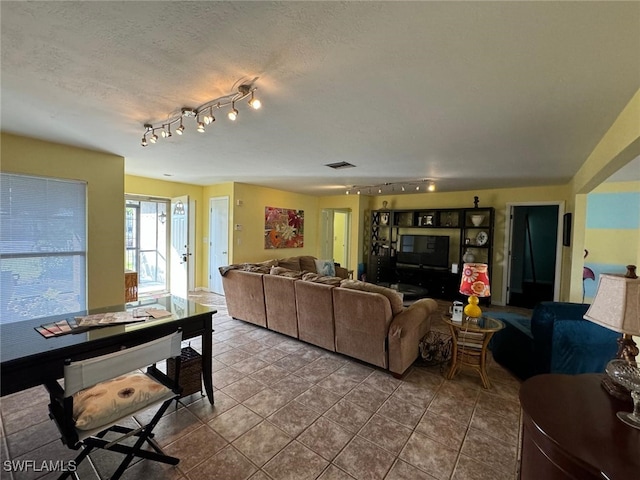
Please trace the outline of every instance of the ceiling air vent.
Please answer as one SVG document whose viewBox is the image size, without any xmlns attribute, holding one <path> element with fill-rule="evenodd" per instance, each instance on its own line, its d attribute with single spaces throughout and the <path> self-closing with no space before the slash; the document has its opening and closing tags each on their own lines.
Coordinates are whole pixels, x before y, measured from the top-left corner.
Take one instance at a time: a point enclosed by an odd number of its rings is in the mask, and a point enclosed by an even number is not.
<svg viewBox="0 0 640 480">
<path fill-rule="evenodd" d="M 352 168 L 356 166 L 347 162 L 337 162 L 335 163 L 325 164 L 325 166 L 335 169 L 339 169 Z"/>
</svg>

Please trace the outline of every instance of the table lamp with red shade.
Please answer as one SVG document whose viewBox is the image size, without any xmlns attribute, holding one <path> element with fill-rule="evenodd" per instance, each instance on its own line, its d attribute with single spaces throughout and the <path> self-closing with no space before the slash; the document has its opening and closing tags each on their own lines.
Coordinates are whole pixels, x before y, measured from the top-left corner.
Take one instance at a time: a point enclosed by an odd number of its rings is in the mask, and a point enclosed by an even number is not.
<svg viewBox="0 0 640 480">
<path fill-rule="evenodd" d="M 482 316 L 482 311 L 478 304 L 479 300 L 478 297 L 490 297 L 490 285 L 488 273 L 488 265 L 481 263 L 466 263 L 463 265 L 461 283 L 459 292 L 464 295 L 468 295 L 468 305 L 465 306 L 464 311 L 465 315 L 470 318 L 476 319 Z"/>
</svg>

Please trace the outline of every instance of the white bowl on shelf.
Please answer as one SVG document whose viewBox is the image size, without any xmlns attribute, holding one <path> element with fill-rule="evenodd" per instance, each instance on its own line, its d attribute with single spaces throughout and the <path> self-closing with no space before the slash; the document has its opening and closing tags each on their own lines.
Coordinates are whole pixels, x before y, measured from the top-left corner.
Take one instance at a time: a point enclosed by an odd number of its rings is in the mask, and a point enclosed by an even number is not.
<svg viewBox="0 0 640 480">
<path fill-rule="evenodd" d="M 471 215 L 471 220 L 473 225 L 477 227 L 481 225 L 484 219 L 484 215 Z"/>
</svg>

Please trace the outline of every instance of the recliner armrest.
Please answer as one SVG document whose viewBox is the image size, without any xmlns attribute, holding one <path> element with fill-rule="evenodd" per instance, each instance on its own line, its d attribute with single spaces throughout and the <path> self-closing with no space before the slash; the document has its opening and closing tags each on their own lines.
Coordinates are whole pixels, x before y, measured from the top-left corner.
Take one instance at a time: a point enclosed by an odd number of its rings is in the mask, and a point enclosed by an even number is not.
<svg viewBox="0 0 640 480">
<path fill-rule="evenodd" d="M 554 326 L 552 338 L 552 347 L 550 373 L 576 374 L 585 373 L 603 373 L 606 365 L 616 354 L 618 333 L 586 320 L 574 319 L 556 319 Z"/>
<path fill-rule="evenodd" d="M 436 301 L 432 299 L 421 299 L 416 302 L 394 317 L 389 327 L 388 342 L 389 369 L 395 376 L 401 376 L 411 365 L 419 355 L 419 345 L 420 341 L 430 328 L 431 316 L 438 311 L 438 306 Z"/>
<path fill-rule="evenodd" d="M 426 298 L 417 301 L 395 317 L 390 324 L 389 335 L 390 337 L 397 336 L 402 337 L 404 333 L 416 328 L 431 316 L 430 315 L 438 309 L 437 303 L 434 299 Z"/>
<path fill-rule="evenodd" d="M 531 320 L 531 331 L 533 336 L 534 370 L 535 374 L 548 373 L 551 371 L 552 343 L 554 324 L 558 318 L 568 321 L 575 320 L 582 320 L 589 306 L 588 304 L 583 304 L 568 302 L 554 302 L 548 301 L 539 303 L 535 306 Z"/>
</svg>

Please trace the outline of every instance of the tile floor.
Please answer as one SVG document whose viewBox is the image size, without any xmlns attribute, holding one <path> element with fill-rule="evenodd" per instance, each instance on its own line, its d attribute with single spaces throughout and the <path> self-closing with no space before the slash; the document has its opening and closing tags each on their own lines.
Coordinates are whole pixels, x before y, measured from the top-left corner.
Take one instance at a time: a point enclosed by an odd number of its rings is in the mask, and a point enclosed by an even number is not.
<svg viewBox="0 0 640 480">
<path fill-rule="evenodd" d="M 228 317 L 223 297 L 197 292 L 192 298 L 201 303 L 216 305 L 213 364 L 214 371 L 215 407 L 197 393 L 183 399 L 185 404 L 169 411 L 156 427 L 156 438 L 166 451 L 182 459 L 177 468 L 139 460 L 125 472 L 124 479 L 291 480 L 317 479 L 325 480 L 514 479 L 518 476 L 521 412 L 517 396 L 520 383 L 498 365 L 491 362 L 488 373 L 494 387 L 483 391 L 478 375 L 469 371 L 448 382 L 443 376 L 441 367 L 413 367 L 400 381 L 385 371 Z M 75 453 L 61 444 L 57 430 L 47 415 L 47 394 L 42 387 L 5 397 L 1 401 L 1 477 L 15 480 L 58 477 L 47 469 L 9 472 L 3 460 L 34 460 L 38 466 L 45 460 L 73 459 Z M 91 463 L 85 461 L 78 470 L 81 479 L 108 478 L 121 459 L 119 454 L 101 451 L 91 455 Z M 191 345 L 198 350 L 201 344 L 192 340 Z"/>
</svg>

